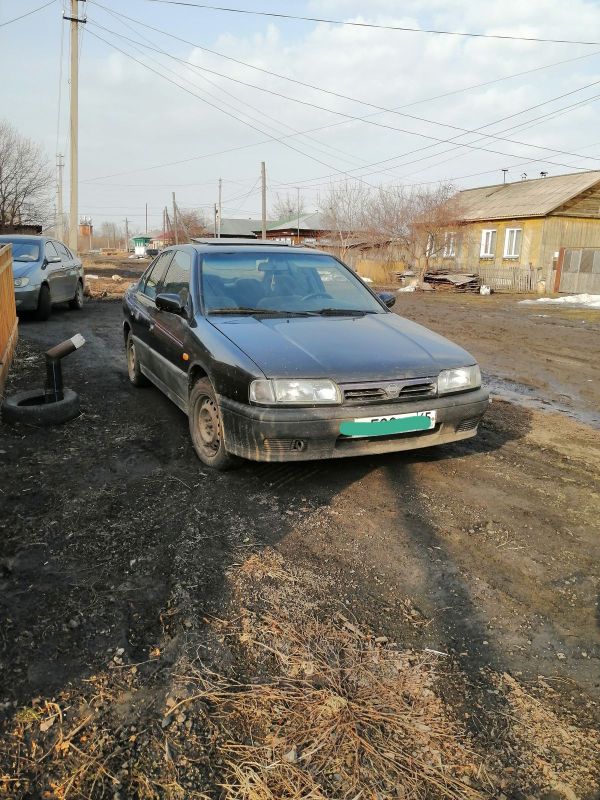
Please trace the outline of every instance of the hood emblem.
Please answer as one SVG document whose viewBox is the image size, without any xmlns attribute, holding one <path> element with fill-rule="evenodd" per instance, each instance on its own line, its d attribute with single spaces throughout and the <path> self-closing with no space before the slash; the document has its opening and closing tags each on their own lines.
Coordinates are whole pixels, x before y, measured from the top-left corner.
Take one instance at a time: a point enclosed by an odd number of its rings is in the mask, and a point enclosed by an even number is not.
<svg viewBox="0 0 600 800">
<path fill-rule="evenodd" d="M 399 385 L 395 383 L 390 383 L 385 388 L 385 393 L 388 398 L 395 398 L 399 396 L 401 389 Z"/>
</svg>

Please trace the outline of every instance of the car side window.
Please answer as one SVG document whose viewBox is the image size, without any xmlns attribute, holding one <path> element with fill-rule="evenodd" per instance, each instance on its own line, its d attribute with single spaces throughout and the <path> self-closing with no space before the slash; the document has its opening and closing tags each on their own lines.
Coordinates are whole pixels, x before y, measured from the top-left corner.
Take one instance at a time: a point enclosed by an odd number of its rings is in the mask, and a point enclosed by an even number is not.
<svg viewBox="0 0 600 800">
<path fill-rule="evenodd" d="M 55 245 L 61 258 L 65 260 L 72 260 L 73 256 L 68 250 L 65 245 L 59 242 L 56 242 Z"/>
<path fill-rule="evenodd" d="M 59 258 L 59 255 L 53 243 L 51 242 L 47 242 L 45 248 L 45 255 L 48 260 L 55 258 Z"/>
<path fill-rule="evenodd" d="M 152 300 L 156 297 L 158 286 L 166 268 L 173 255 L 172 250 L 161 254 L 156 260 L 153 266 L 148 270 L 146 278 L 142 282 L 140 286 L 140 291 Z"/>
<path fill-rule="evenodd" d="M 189 297 L 189 288 L 191 268 L 191 255 L 185 251 L 177 250 L 168 268 L 160 288 L 160 293 L 178 294 L 182 306 L 185 306 Z"/>
</svg>

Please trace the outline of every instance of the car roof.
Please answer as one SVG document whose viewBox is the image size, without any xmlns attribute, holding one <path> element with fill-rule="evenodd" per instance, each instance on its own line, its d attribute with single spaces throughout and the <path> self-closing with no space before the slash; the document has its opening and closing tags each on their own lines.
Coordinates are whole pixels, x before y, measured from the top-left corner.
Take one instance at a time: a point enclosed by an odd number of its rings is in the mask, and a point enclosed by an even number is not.
<svg viewBox="0 0 600 800">
<path fill-rule="evenodd" d="M 198 252 L 206 253 L 221 250 L 229 252 L 236 251 L 240 252 L 246 250 L 254 252 L 268 251 L 293 252 L 300 252 L 316 254 L 327 254 L 323 251 L 310 247 L 290 245 L 283 243 L 270 240 L 234 238 L 194 238 L 192 241 L 193 248 Z"/>
<path fill-rule="evenodd" d="M 12 241 L 16 240 L 27 241 L 46 241 L 50 238 L 44 235 L 32 234 L 15 234 L 7 233 L 5 234 L 0 234 L 0 241 Z"/>
</svg>

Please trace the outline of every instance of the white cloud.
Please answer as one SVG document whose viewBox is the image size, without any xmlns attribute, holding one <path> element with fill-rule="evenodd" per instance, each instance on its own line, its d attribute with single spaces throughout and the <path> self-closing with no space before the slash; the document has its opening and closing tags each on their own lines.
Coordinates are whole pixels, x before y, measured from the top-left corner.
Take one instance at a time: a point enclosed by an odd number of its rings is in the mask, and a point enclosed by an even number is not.
<svg viewBox="0 0 600 800">
<path fill-rule="evenodd" d="M 201 101 L 127 58 L 86 37 L 82 56 L 81 107 L 81 179 L 106 175 L 246 145 L 298 131 L 341 122 L 343 118 L 193 69 L 151 53 L 163 65 L 153 69 L 175 71 L 170 77 L 206 99 Z M 199 26 L 187 31 L 173 11 L 164 29 L 256 66 L 387 108 L 403 106 L 485 81 L 591 52 L 595 48 L 419 34 L 322 24 L 314 25 L 265 20 L 262 29 L 248 33 L 242 23 L 235 29 L 230 15 L 218 16 L 224 30 L 206 41 Z M 82 209 L 97 217 L 141 213 L 147 200 L 157 220 L 174 187 L 182 205 L 210 205 L 215 200 L 217 175 L 242 184 L 226 184 L 225 197 L 236 197 L 249 190 L 258 174 L 260 160 L 266 160 L 271 183 L 299 181 L 406 153 L 429 145 L 432 141 L 356 121 L 287 140 L 290 148 L 274 142 L 161 170 L 142 171 L 104 180 L 112 186 L 81 183 Z M 600 28 L 600 7 L 595 3 L 576 0 L 567 5 L 554 0 L 476 4 L 469 0 L 407 0 L 399 14 L 396 0 L 342 0 L 315 0 L 304 5 L 305 14 L 408 26 L 586 39 Z M 600 78 L 600 59 L 595 57 L 408 107 L 405 112 L 463 128 L 475 128 Z M 521 145 L 489 140 L 482 146 L 508 155 L 464 150 L 446 153 L 448 145 L 405 156 L 390 173 L 366 177 L 374 182 L 405 176 L 407 181 L 434 180 L 492 170 L 491 174 L 464 180 L 472 185 L 501 179 L 500 168 L 537 153 Z M 374 114 L 376 109 L 279 79 L 146 31 L 164 49 L 195 64 L 300 100 L 356 116 Z M 52 121 L 55 116 L 55 75 L 45 65 L 32 81 L 35 58 L 21 64 L 7 98 L 14 124 L 43 141 L 50 154 L 54 148 L 54 123 L 42 128 L 35 122 L 39 114 Z M 508 137 L 575 153 L 600 138 L 597 101 L 526 131 L 502 134 Z M 450 139 L 458 133 L 450 128 L 422 123 L 394 114 L 380 114 L 370 118 L 387 125 Z M 530 113 L 526 119 L 600 92 L 600 86 Z M 247 201 L 235 200 L 224 211 L 233 214 L 239 206 L 253 213 L 260 208 L 256 191 Z M 596 166 L 594 162 L 562 155 L 548 155 L 548 161 Z M 555 174 L 568 168 L 534 163 L 525 168 L 532 175 L 544 168 Z M 255 131 L 232 119 L 231 115 L 252 115 L 252 124 L 266 132 Z M 523 120 L 516 118 L 491 129 L 498 130 Z M 121 184 L 165 184 L 145 189 Z M 226 115 L 208 104 L 229 105 Z M 316 201 L 317 188 L 306 198 L 309 205 Z M 119 23 L 102 18 L 103 24 L 116 29 Z M 517 166 L 512 177 L 517 179 L 524 168 Z M 130 52 L 131 44 L 121 41 L 119 46 Z M 31 102 L 22 104 L 24 90 Z"/>
</svg>

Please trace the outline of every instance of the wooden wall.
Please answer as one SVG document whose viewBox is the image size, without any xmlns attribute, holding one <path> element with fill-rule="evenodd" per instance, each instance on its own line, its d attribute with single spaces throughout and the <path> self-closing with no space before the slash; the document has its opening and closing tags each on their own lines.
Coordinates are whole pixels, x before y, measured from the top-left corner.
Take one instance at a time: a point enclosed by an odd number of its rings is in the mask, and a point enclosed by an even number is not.
<svg viewBox="0 0 600 800">
<path fill-rule="evenodd" d="M 4 386 L 16 344 L 18 324 L 16 312 L 13 274 L 12 267 L 12 249 L 11 244 L 0 248 L 0 397 L 3 393 Z"/>
</svg>

